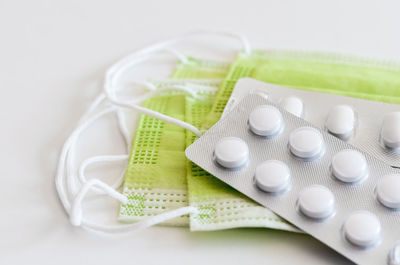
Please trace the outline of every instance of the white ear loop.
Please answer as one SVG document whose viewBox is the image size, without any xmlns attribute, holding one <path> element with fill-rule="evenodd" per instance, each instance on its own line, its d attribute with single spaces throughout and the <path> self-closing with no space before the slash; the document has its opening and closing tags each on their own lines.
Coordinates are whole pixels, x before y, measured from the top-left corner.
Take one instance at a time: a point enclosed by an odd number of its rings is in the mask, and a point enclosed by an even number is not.
<svg viewBox="0 0 400 265">
<path fill-rule="evenodd" d="M 82 220 L 81 227 L 88 230 L 98 232 L 112 234 L 119 233 L 136 232 L 150 227 L 181 216 L 191 214 L 198 214 L 199 212 L 197 208 L 192 206 L 186 206 L 188 207 L 183 207 L 173 210 L 164 212 L 153 217 L 148 218 L 136 223 L 132 224 L 119 225 L 111 226 L 98 224 L 90 222 L 91 221 Z"/>
<path fill-rule="evenodd" d="M 194 98 L 198 97 L 196 93 L 195 88 L 191 88 L 192 84 L 187 84 L 187 86 L 179 85 L 174 85 L 166 87 L 162 87 L 157 90 L 154 90 L 146 94 L 131 101 L 133 103 L 137 104 L 142 102 L 158 94 L 169 91 L 180 91 L 185 92 Z M 91 157 L 83 161 L 79 169 L 79 179 L 82 184 L 86 183 L 86 178 L 84 172 L 88 166 L 94 163 L 110 162 L 127 160 L 130 156 L 126 154 L 127 155 L 102 156 L 97 156 Z M 125 139 L 129 139 L 129 131 L 123 121 L 125 120 L 125 115 L 123 111 L 117 108 L 116 112 L 118 116 L 120 130 Z M 122 174 L 119 180 L 111 186 L 115 189 L 121 185 L 123 180 L 124 174 Z M 93 190 L 99 193 L 102 193 L 102 190 Z M 127 150 L 130 150 L 129 145 Z M 131 144 L 126 141 L 128 145 Z"/>
<path fill-rule="evenodd" d="M 164 47 L 164 51 L 168 52 L 174 55 L 178 58 L 181 63 L 186 64 L 190 64 L 190 62 L 188 58 L 188 57 L 176 50 L 169 47 L 165 48 Z"/>
<path fill-rule="evenodd" d="M 64 171 L 70 167 L 70 164 L 66 162 L 70 158 L 70 154 L 71 147 L 73 147 L 79 136 L 91 124 L 98 119 L 107 114 L 114 111 L 115 107 L 109 107 L 95 115 L 82 122 L 72 133 L 63 146 L 60 156 L 58 166 L 57 173 L 55 181 L 57 190 L 61 201 L 66 211 L 69 213 L 71 205 L 69 200 L 72 200 L 75 193 L 75 187 L 72 187 L 70 182 L 74 182 L 73 178 L 70 178 L 71 174 L 67 171 L 68 176 L 66 180 L 67 188 L 64 187 Z M 93 104 L 92 105 L 87 112 L 82 116 L 84 117 L 90 114 L 90 110 L 94 111 Z"/>
<path fill-rule="evenodd" d="M 105 162 L 126 159 L 127 154 L 116 157 L 105 156 L 89 159 L 84 162 L 80 168 L 80 172 L 79 177 L 84 184 L 75 197 L 71 207 L 70 196 L 75 194 L 76 184 L 74 178 L 70 173 L 72 166 L 73 148 L 81 133 L 91 124 L 96 120 L 109 113 L 116 111 L 119 123 L 120 130 L 126 142 L 129 142 L 129 132 L 125 124 L 123 123 L 124 115 L 122 111 L 113 107 L 109 107 L 85 121 L 74 131 L 64 145 L 60 157 L 56 179 L 56 187 L 61 201 L 65 209 L 70 215 L 70 220 L 73 225 L 81 226 L 88 229 L 108 233 L 113 232 L 134 231 L 148 227 L 179 216 L 198 212 L 197 208 L 190 206 L 181 208 L 161 214 L 132 225 L 126 225 L 110 227 L 89 222 L 84 220 L 82 214 L 82 202 L 88 192 L 93 188 L 110 196 L 117 199 L 124 204 L 128 202 L 127 197 L 121 194 L 105 183 L 99 180 L 93 179 L 87 182 L 84 176 L 84 170 L 90 164 L 96 162 Z M 123 107 L 135 109 L 143 113 L 173 124 L 180 126 L 193 132 L 197 135 L 202 134 L 199 130 L 193 126 L 184 122 L 136 105 L 141 101 L 150 98 L 150 94 L 137 100 L 126 102 L 118 101 L 116 97 L 114 87 L 108 87 L 108 77 L 115 78 L 114 73 L 117 77 L 122 71 L 135 64 L 146 60 L 148 56 L 131 61 L 131 58 L 143 54 L 166 50 L 165 46 L 182 40 L 191 35 L 200 34 L 210 34 L 210 32 L 199 32 L 190 34 L 185 37 L 175 39 L 154 45 L 139 51 L 116 63 L 108 70 L 106 75 L 105 90 L 107 98 L 114 104 Z M 105 94 L 100 94 L 91 105 L 88 110 L 83 116 L 82 120 L 97 108 L 105 98 Z M 245 53 L 250 54 L 251 50 L 247 39 L 239 35 L 223 32 L 222 35 L 238 38 L 242 41 Z M 176 55 L 184 63 L 188 63 L 187 57 L 178 53 L 174 50 L 167 48 L 167 51 Z M 65 163 L 67 163 L 67 193 L 65 193 L 63 175 L 65 168 Z M 190 93 L 187 86 L 175 86 L 175 89 L 180 89 Z M 144 83 L 150 89 L 154 89 L 154 86 L 150 83 Z M 113 186 L 122 184 L 120 178 Z M 211 32 L 211 34 L 221 34 L 221 32 Z"/>
<path fill-rule="evenodd" d="M 189 38 L 194 36 L 209 35 L 225 36 L 230 38 L 237 39 L 240 41 L 243 47 L 243 51 L 245 55 L 250 55 L 252 51 L 251 46 L 249 42 L 246 37 L 240 34 L 230 32 L 213 30 L 199 30 L 197 31 L 190 32 L 179 37 L 156 43 L 147 47 L 134 52 L 118 61 L 109 68 L 106 73 L 106 79 L 110 78 L 115 71 L 120 72 L 124 71 L 131 66 L 132 58 L 135 58 L 139 55 L 152 53 L 164 50 L 164 52 L 167 47 L 167 51 L 171 51 L 170 46 L 186 40 Z M 184 55 L 180 55 L 180 57 L 185 57 Z M 132 63 L 136 64 L 137 62 Z"/>
<path fill-rule="evenodd" d="M 129 155 L 125 154 L 121 155 L 117 155 L 99 156 L 94 156 L 87 159 L 82 162 L 79 168 L 79 171 L 78 176 L 81 183 L 81 184 L 85 184 L 87 181 L 85 174 L 85 171 L 87 167 L 95 163 L 114 162 L 127 161 L 129 157 Z M 123 182 L 125 171 L 123 171 L 121 175 L 114 184 L 111 185 L 112 188 L 115 189 L 119 188 Z M 103 194 L 102 190 L 94 189 L 92 190 L 97 193 Z"/>
<path fill-rule="evenodd" d="M 88 192 L 93 189 L 95 191 L 102 194 L 106 194 L 118 200 L 125 205 L 128 201 L 128 198 L 114 189 L 120 185 L 122 181 L 122 177 L 119 178 L 113 187 L 97 179 L 86 180 L 84 173 L 87 166 L 93 163 L 119 161 L 128 159 L 128 155 L 112 156 L 99 156 L 90 158 L 86 160 L 81 164 L 79 172 L 79 178 L 83 185 L 78 192 L 74 174 L 72 173 L 74 153 L 73 150 L 82 132 L 86 130 L 89 126 L 102 117 L 110 113 L 117 112 L 119 108 L 112 106 L 104 109 L 98 113 L 88 118 L 79 125 L 71 135 L 64 145 L 59 161 L 58 172 L 56 178 L 56 185 L 60 199 L 66 210 L 70 216 L 71 223 L 76 226 L 83 225 L 82 206 L 82 202 Z M 180 85 L 176 85 L 149 92 L 145 95 L 133 101 L 139 103 L 155 95 L 169 91 L 182 91 L 194 96 L 195 92 L 191 89 Z M 101 94 L 91 105 L 88 110 L 84 115 L 85 118 L 98 107 L 105 98 Z M 146 224 L 157 222 L 163 222 L 167 216 L 174 216 L 175 211 L 171 211 L 169 215 L 165 215 L 158 217 L 151 218 L 152 222 L 146 220 Z M 67 175 L 65 181 L 67 185 L 67 191 L 65 191 L 63 174 L 66 169 Z M 92 229 L 93 223 L 87 222 L 87 228 Z M 188 212 L 184 214 L 188 214 L 193 212 L 193 208 L 186 208 Z M 132 226 L 133 229 L 142 226 Z M 180 214 L 183 211 L 178 209 Z M 103 226 L 93 226 L 100 228 Z M 120 124 L 120 127 L 125 126 Z"/>
<path fill-rule="evenodd" d="M 222 35 L 238 39 L 242 42 L 245 54 L 251 54 L 251 49 L 248 40 L 243 36 L 234 33 L 215 31 L 197 31 L 199 32 L 190 33 L 185 36 L 167 41 L 161 42 L 133 53 L 125 58 L 116 63 L 107 70 L 105 79 L 104 88 L 105 93 L 110 102 L 118 106 L 126 108 L 134 109 L 145 114 L 186 129 L 193 132 L 197 137 L 201 136 L 201 131 L 192 125 L 177 119 L 150 110 L 129 102 L 119 100 L 116 94 L 118 87 L 116 80 L 128 69 L 140 63 L 149 59 L 155 53 L 165 51 L 172 53 L 178 56 L 182 62 L 188 62 L 188 58 L 167 46 L 182 41 L 193 35 L 200 35 L 205 34 L 210 35 Z"/>
<path fill-rule="evenodd" d="M 137 105 L 137 102 L 127 101 L 123 101 L 117 98 L 116 91 L 113 86 L 109 86 L 110 83 L 106 78 L 104 90 L 108 100 L 113 104 L 120 107 L 131 109 L 133 109 L 147 115 L 178 126 L 193 132 L 198 136 L 202 135 L 201 134 L 200 130 L 194 126 L 190 124 L 163 114 Z M 136 62 L 139 63 L 150 58 L 152 54 L 146 54 L 144 55 L 140 55 Z M 115 75 L 119 76 L 121 73 L 116 71 Z M 129 65 L 132 66 L 132 61 Z M 111 82 L 114 80 L 112 78 Z"/>
</svg>

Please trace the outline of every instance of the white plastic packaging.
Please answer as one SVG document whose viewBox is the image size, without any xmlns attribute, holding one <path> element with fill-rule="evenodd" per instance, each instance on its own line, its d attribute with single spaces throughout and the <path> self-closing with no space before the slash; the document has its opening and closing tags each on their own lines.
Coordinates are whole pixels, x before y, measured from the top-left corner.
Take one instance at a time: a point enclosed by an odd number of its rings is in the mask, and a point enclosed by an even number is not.
<svg viewBox="0 0 400 265">
<path fill-rule="evenodd" d="M 223 113 L 223 117 L 245 96 L 250 92 L 261 94 L 266 99 L 277 104 L 282 108 L 296 116 L 302 118 L 318 127 L 327 131 L 331 134 L 380 159 L 392 166 L 400 167 L 400 105 L 379 102 L 350 97 L 295 89 L 275 85 L 248 78 L 242 78 L 237 83 Z"/>
<path fill-rule="evenodd" d="M 330 134 L 325 130 L 316 127 L 304 120 L 295 116 L 257 94 L 250 94 L 244 98 L 207 132 L 186 149 L 186 157 L 216 177 L 257 202 L 266 207 L 351 260 L 358 264 L 394 264 L 399 260 L 400 220 L 400 176 L 399 171 L 373 156 Z M 245 143 L 248 148 L 247 162 L 230 170 L 215 163 L 214 153 L 218 142 L 226 137 L 234 137 Z M 268 107 L 277 109 L 281 113 L 283 126 L 279 134 L 272 138 L 255 134 L 250 130 L 248 122 L 250 114 L 256 109 Z"/>
</svg>

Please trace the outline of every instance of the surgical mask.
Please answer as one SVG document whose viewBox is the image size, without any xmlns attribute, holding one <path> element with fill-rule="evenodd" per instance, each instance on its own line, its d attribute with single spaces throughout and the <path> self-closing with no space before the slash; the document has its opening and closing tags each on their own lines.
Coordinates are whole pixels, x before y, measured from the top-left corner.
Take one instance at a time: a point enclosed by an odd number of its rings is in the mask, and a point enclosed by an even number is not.
<svg viewBox="0 0 400 265">
<path fill-rule="evenodd" d="M 251 77 L 262 81 L 295 88 L 337 94 L 393 103 L 400 103 L 400 65 L 388 62 L 380 62 L 353 57 L 328 54 L 298 52 L 272 51 L 254 51 L 249 55 L 240 54 L 232 65 L 228 74 L 221 86 L 212 107 L 203 124 L 203 129 L 208 129 L 218 121 L 238 79 L 245 77 Z M 199 218 L 197 214 L 192 214 L 191 221 L 193 230 L 207 230 L 251 226 L 266 226 L 257 204 L 256 204 L 201 169 L 200 177 L 188 177 L 188 184 L 189 199 L 194 205 L 198 205 L 204 218 Z M 245 219 L 250 216 L 256 220 L 261 220 L 258 225 Z M 238 215 L 238 210 L 247 209 L 247 211 Z"/>
<path fill-rule="evenodd" d="M 153 84 L 146 82 L 140 84 L 154 91 L 133 100 L 125 100 L 118 95 L 119 81 L 123 73 L 137 64 L 147 60 L 152 56 L 162 51 L 166 51 L 175 55 L 184 63 L 190 63 L 189 59 L 169 47 L 187 38 L 183 37 L 160 43 L 134 53 L 121 60 L 108 69 L 105 77 L 104 90 L 94 101 L 83 116 L 79 125 L 74 131 L 64 145 L 60 157 L 56 180 L 56 187 L 61 201 L 70 218 L 71 224 L 90 230 L 108 233 L 135 231 L 184 215 L 197 212 L 196 208 L 191 206 L 178 208 L 147 219 L 141 222 L 129 225 L 108 226 L 87 220 L 83 215 L 82 208 L 82 201 L 90 191 L 97 193 L 106 194 L 118 200 L 125 205 L 130 201 L 126 195 L 119 193 L 116 188 L 120 186 L 124 177 L 118 178 L 114 184 L 110 185 L 98 179 L 87 180 L 84 173 L 86 167 L 94 163 L 106 162 L 123 161 L 128 158 L 128 154 L 92 157 L 84 161 L 79 168 L 79 174 L 73 171 L 72 164 L 76 143 L 82 132 L 99 119 L 107 114 L 115 113 L 118 119 L 120 130 L 128 148 L 130 139 L 129 131 L 124 121 L 125 117 L 123 109 L 131 109 L 146 114 L 146 115 L 183 128 L 189 130 L 198 136 L 202 133 L 198 128 L 181 120 L 139 105 L 139 104 L 156 95 L 171 90 L 179 90 L 193 95 L 193 91 L 186 86 L 175 86 L 156 89 Z M 211 34 L 223 35 L 241 39 L 246 54 L 250 52 L 248 43 L 243 37 L 228 33 L 212 32 Z"/>
</svg>

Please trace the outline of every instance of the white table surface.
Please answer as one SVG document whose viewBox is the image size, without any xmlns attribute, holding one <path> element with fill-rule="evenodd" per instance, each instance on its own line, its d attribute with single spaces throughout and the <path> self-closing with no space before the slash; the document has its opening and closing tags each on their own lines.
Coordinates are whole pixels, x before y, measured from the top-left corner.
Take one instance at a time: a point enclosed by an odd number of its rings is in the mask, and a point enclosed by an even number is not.
<svg viewBox="0 0 400 265">
<path fill-rule="evenodd" d="M 49 0 L 27 1 L 2 0 L 0 4 L 0 111 L 2 126 L 0 133 L 1 148 L 0 187 L 0 264 L 218 264 L 262 264 L 333 264 L 349 262 L 309 236 L 265 229 L 240 229 L 212 232 L 191 232 L 186 228 L 155 227 L 129 236 L 102 237 L 71 226 L 60 204 L 55 191 L 54 178 L 60 148 L 90 101 L 101 90 L 92 83 L 101 81 L 105 68 L 124 55 L 148 44 L 200 28 L 233 30 L 245 34 L 256 47 L 267 48 L 333 51 L 400 61 L 400 2 L 378 1 L 371 3 L 364 1 L 292 1 L 217 1 L 213 0 L 191 1 L 93 1 L 53 1 Z M 230 50 L 220 46 L 206 55 L 218 59 L 231 60 L 235 44 L 231 44 Z M 109 202 L 106 208 L 113 218 L 117 211 L 117 203 Z M 205 49 L 197 47 L 191 55 L 202 54 Z M 194 50 L 195 43 L 182 48 Z M 168 70 L 174 69 L 171 63 Z"/>
</svg>

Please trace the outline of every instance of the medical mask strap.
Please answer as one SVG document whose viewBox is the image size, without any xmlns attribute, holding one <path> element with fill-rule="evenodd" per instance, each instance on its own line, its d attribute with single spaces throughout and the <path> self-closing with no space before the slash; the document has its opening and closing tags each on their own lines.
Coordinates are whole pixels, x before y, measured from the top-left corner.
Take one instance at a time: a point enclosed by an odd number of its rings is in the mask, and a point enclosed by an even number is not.
<svg viewBox="0 0 400 265">
<path fill-rule="evenodd" d="M 205 90 L 215 90 L 215 88 L 203 85 L 188 83 L 185 85 L 175 85 L 167 87 L 160 87 L 157 91 L 153 90 L 150 92 L 131 101 L 137 104 L 153 97 L 160 93 L 173 90 L 185 92 L 194 98 L 199 98 L 196 91 L 200 89 Z M 78 172 L 78 178 L 81 184 L 87 183 L 85 172 L 86 168 L 92 164 L 97 163 L 127 161 L 129 158 L 129 154 L 124 154 L 122 155 L 106 155 L 96 156 L 90 157 L 83 161 L 80 166 Z M 125 114 L 121 109 L 117 108 L 116 110 L 120 131 L 124 138 L 127 145 L 127 150 L 131 149 L 130 148 L 129 133 L 125 122 L 123 122 L 125 119 Z M 115 183 L 110 186 L 115 189 L 121 186 L 123 182 L 125 172 L 122 172 L 121 176 L 117 179 Z M 143 83 L 136 83 L 139 85 L 146 85 L 148 89 L 157 89 L 153 84 L 149 83 L 151 86 L 147 84 Z M 102 190 L 96 188 L 92 188 L 95 193 L 104 194 Z"/>
<path fill-rule="evenodd" d="M 138 102 L 130 101 L 123 101 L 118 98 L 116 94 L 117 90 L 116 86 L 109 84 L 120 77 L 123 71 L 117 71 L 117 69 L 115 73 L 116 77 L 114 75 L 110 81 L 106 78 L 105 82 L 105 86 L 104 90 L 108 100 L 114 105 L 121 107 L 135 110 L 144 114 L 155 118 L 172 124 L 181 127 L 194 133 L 198 136 L 202 135 L 201 134 L 200 130 L 194 126 L 181 120 L 163 114 L 141 106 L 136 103 Z M 146 54 L 142 55 L 139 55 L 137 59 L 133 59 L 129 62 L 129 66 L 131 67 L 149 59 L 154 55 L 152 54 Z M 156 52 L 166 51 L 162 49 Z M 123 70 L 126 67 L 121 66 Z"/>
<path fill-rule="evenodd" d="M 144 101 L 158 94 L 168 91 L 180 91 L 188 94 L 192 96 L 196 97 L 195 90 L 185 86 L 179 85 L 172 85 L 174 86 L 165 87 L 152 91 L 135 99 L 130 101 L 133 104 L 139 104 Z M 119 128 L 125 142 L 126 150 L 129 151 L 131 142 L 130 139 L 129 131 L 125 122 L 125 115 L 123 111 L 119 108 L 115 107 L 112 111 L 116 112 Z M 67 176 L 73 176 L 75 173 L 71 170 L 74 168 L 73 164 L 75 152 L 74 153 L 75 144 L 76 140 L 75 139 L 68 149 L 68 156 L 66 160 L 67 166 L 66 168 L 67 172 Z M 71 177 L 68 183 L 68 189 L 70 194 L 75 194 L 78 189 L 78 185 L 76 182 L 74 177 Z M 104 95 L 100 95 L 90 107 L 88 113 L 90 113 L 95 107 L 100 105 L 105 98 Z M 109 162 L 108 159 L 95 159 L 88 164 L 99 162 Z M 149 85 L 145 83 L 134 82 L 138 85 L 145 85 L 149 89 L 154 89 L 154 85 Z M 103 114 L 106 114 L 110 111 L 108 111 Z"/>
<path fill-rule="evenodd" d="M 90 117 L 85 121 L 81 123 L 79 127 L 73 132 L 65 144 L 60 157 L 59 168 L 56 182 L 62 203 L 70 216 L 71 223 L 78 226 L 82 224 L 82 202 L 88 192 L 93 188 L 97 193 L 106 194 L 120 201 L 121 203 L 126 204 L 128 200 L 127 197 L 114 190 L 122 183 L 123 175 L 111 186 L 97 179 L 86 180 L 84 173 L 85 170 L 90 164 L 102 162 L 110 162 L 128 160 L 129 154 L 112 156 L 97 156 L 86 159 L 81 165 L 79 169 L 79 179 L 83 185 L 80 190 L 76 193 L 76 184 L 74 174 L 71 174 L 72 168 L 72 161 L 74 157 L 74 153 L 73 150 L 79 138 L 80 134 L 88 128 L 94 122 L 107 114 L 117 112 L 119 108 L 111 106 Z M 195 95 L 195 92 L 191 88 L 180 85 L 173 85 L 175 86 L 164 87 L 154 91 L 152 91 L 137 99 L 132 101 L 138 104 L 158 94 L 170 91 L 180 91 L 185 92 L 191 95 Z M 88 116 L 88 112 L 95 111 L 95 106 L 100 106 L 101 100 L 96 100 L 96 102 L 89 107 L 89 111 L 83 116 Z M 64 192 L 64 184 L 62 176 L 65 169 L 67 170 L 67 176 L 66 180 L 67 186 L 67 193 Z M 99 99 L 104 98 L 99 95 Z M 74 200 L 71 205 L 70 200 Z"/>
<path fill-rule="evenodd" d="M 171 91 L 179 91 L 184 92 L 194 98 L 198 98 L 196 91 L 199 87 L 198 85 L 188 83 L 185 85 L 173 85 L 166 87 L 162 87 L 156 90 L 152 90 L 152 91 L 131 101 L 136 104 L 140 104 L 140 103 L 153 97 L 161 93 Z M 124 154 L 122 155 L 94 156 L 87 159 L 82 162 L 79 168 L 78 178 L 81 184 L 84 184 L 86 181 L 85 173 L 86 168 L 92 164 L 97 163 L 127 161 L 129 157 L 129 154 Z M 121 121 L 125 120 L 125 114 L 121 109 L 117 108 L 116 111 L 119 125 L 121 133 L 128 144 L 127 150 L 129 151 L 130 147 L 130 141 L 128 142 L 127 139 L 129 139 L 129 132 L 125 123 Z M 111 185 L 112 188 L 117 189 L 122 184 L 124 176 L 124 171 L 114 184 Z M 93 191 L 100 194 L 104 194 L 103 191 L 93 187 Z M 212 89 L 211 87 L 205 86 L 201 86 L 205 89 Z"/>
<path fill-rule="evenodd" d="M 198 32 L 190 33 L 182 37 L 159 43 L 144 49 L 137 51 L 116 63 L 107 70 L 104 85 L 104 90 L 106 95 L 110 102 L 120 107 L 134 109 L 147 115 L 181 127 L 192 132 L 198 137 L 202 134 L 200 130 L 192 125 L 180 120 L 167 116 L 128 102 L 119 100 L 116 94 L 118 87 L 117 81 L 125 71 L 140 63 L 149 59 L 154 54 L 160 52 L 168 52 L 175 55 L 184 63 L 189 63 L 187 57 L 168 46 L 185 40 L 191 36 L 196 35 L 201 35 L 205 34 L 210 35 L 221 35 L 226 36 L 240 40 L 243 46 L 244 52 L 246 54 L 250 54 L 251 52 L 250 44 L 246 38 L 240 35 L 228 32 L 210 31 L 200 31 Z"/>
<path fill-rule="evenodd" d="M 196 95 L 195 88 L 191 88 L 189 84 L 183 85 L 175 85 L 167 87 L 164 87 L 157 89 L 153 84 L 145 82 L 147 83 L 138 83 L 146 86 L 146 88 L 152 91 L 134 100 L 129 101 L 130 104 L 134 104 L 136 105 L 148 99 L 161 92 L 170 90 L 170 88 L 174 88 L 176 90 L 180 90 L 188 94 L 194 98 L 199 97 Z M 131 142 L 131 137 L 128 128 L 126 124 L 126 116 L 124 111 L 120 108 L 118 108 L 117 113 L 119 128 L 125 140 L 127 150 L 131 149 L 130 148 Z M 153 112 L 160 115 L 164 115 L 158 112 Z"/>
<path fill-rule="evenodd" d="M 118 179 L 116 183 L 111 186 L 97 179 L 92 179 L 88 181 L 84 175 L 85 168 L 91 164 L 101 162 L 109 162 L 127 160 L 129 155 L 105 156 L 99 156 L 90 158 L 84 161 L 79 169 L 79 179 L 83 185 L 75 197 L 72 206 L 70 200 L 65 192 L 63 176 L 65 169 L 65 163 L 67 163 L 67 188 L 70 194 L 75 195 L 75 182 L 74 177 L 71 173 L 73 153 L 74 146 L 80 135 L 91 123 L 105 115 L 112 112 L 116 112 L 120 129 L 129 150 L 129 132 L 126 125 L 123 121 L 125 117 L 122 110 L 112 106 L 91 117 L 81 124 L 71 135 L 65 144 L 61 153 L 56 180 L 56 185 L 62 204 L 70 216 L 71 224 L 92 230 L 109 233 L 116 232 L 134 231 L 152 226 L 170 219 L 184 215 L 193 213 L 197 213 L 197 209 L 191 206 L 185 207 L 170 211 L 131 225 L 112 226 L 114 227 L 101 225 L 84 220 L 82 213 L 82 202 L 88 192 L 93 189 L 97 192 L 106 194 L 118 200 L 123 204 L 128 203 L 128 198 L 115 190 L 116 186 L 121 184 L 123 180 L 123 176 Z M 187 57 L 166 46 L 182 41 L 192 35 L 207 34 L 211 32 L 199 32 L 195 33 L 191 33 L 185 36 L 153 45 L 147 48 L 134 53 L 118 62 L 108 69 L 104 89 L 105 93 L 98 96 L 84 115 L 82 119 L 86 117 L 98 107 L 106 97 L 112 104 L 122 107 L 133 109 L 145 114 L 176 125 L 193 132 L 199 137 L 202 133 L 193 126 L 182 121 L 137 105 L 140 102 L 147 99 L 156 94 L 146 95 L 137 100 L 131 101 L 119 101 L 115 93 L 116 87 L 114 82 L 121 73 L 132 66 L 147 59 L 151 53 L 162 51 L 166 51 L 175 55 L 184 63 L 189 63 Z M 245 54 L 250 54 L 251 50 L 248 41 L 244 37 L 234 34 L 222 32 L 213 32 L 210 34 L 223 35 L 238 38 L 242 41 Z M 151 90 L 155 89 L 154 85 L 147 83 L 146 86 Z M 185 86 L 177 86 L 177 89 L 185 90 L 190 93 Z"/>
<path fill-rule="evenodd" d="M 136 51 L 118 61 L 109 68 L 106 73 L 106 79 L 110 78 L 113 73 L 120 71 L 124 71 L 128 68 L 130 68 L 130 63 L 132 60 L 132 58 L 136 58 L 140 55 L 144 54 L 148 54 L 156 52 L 163 50 L 171 51 L 172 48 L 169 46 L 185 41 L 191 37 L 196 36 L 201 36 L 203 35 L 208 36 L 212 35 L 230 37 L 228 38 L 236 39 L 240 41 L 242 45 L 244 55 L 250 55 L 252 51 L 251 46 L 249 42 L 245 36 L 236 33 L 223 31 L 200 30 L 196 31 L 190 32 L 179 37 L 160 42 L 147 47 Z M 181 61 L 184 62 L 185 60 Z"/>
</svg>

